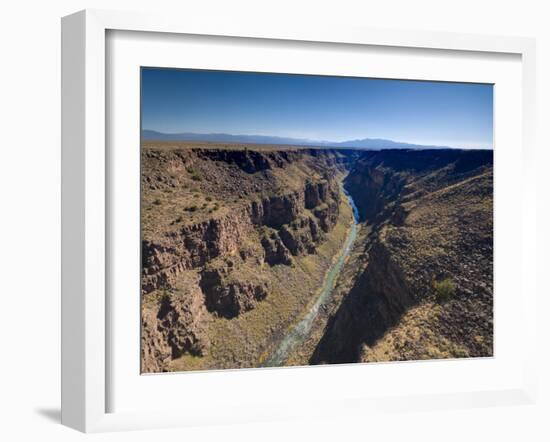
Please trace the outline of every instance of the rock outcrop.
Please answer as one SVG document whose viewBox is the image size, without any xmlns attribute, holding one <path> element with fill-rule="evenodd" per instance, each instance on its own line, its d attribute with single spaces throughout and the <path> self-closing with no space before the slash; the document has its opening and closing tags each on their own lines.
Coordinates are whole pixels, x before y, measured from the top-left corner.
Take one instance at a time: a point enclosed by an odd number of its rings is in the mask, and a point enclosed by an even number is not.
<svg viewBox="0 0 550 442">
<path fill-rule="evenodd" d="M 185 270 L 197 268 L 220 256 L 229 256 L 236 253 L 253 228 L 253 224 L 249 213 L 245 210 L 237 210 L 233 212 L 220 217 L 215 217 L 199 223 L 185 226 L 175 231 L 169 232 L 156 240 L 142 240 L 142 293 L 148 293 L 154 290 L 172 287 L 179 273 Z"/>
<path fill-rule="evenodd" d="M 168 361 L 185 353 L 196 355 L 204 355 L 207 351 L 210 344 L 206 332 L 206 324 L 208 320 L 208 316 L 204 303 L 202 294 L 198 286 L 192 285 L 181 291 L 164 293 L 158 301 L 150 303 L 142 308 L 142 372 L 156 372 L 164 370 Z"/>
<path fill-rule="evenodd" d="M 261 244 L 264 249 L 265 255 L 265 262 L 272 266 L 279 264 L 290 265 L 292 264 L 292 260 L 290 252 L 284 244 L 281 239 L 279 235 L 276 231 L 272 231 L 267 235 L 263 236 L 261 240 Z"/>
<path fill-rule="evenodd" d="M 220 316 L 230 319 L 238 315 L 255 307 L 256 303 L 261 301 L 267 297 L 269 289 L 269 285 L 267 279 L 253 269 L 243 275 L 243 265 L 235 272 L 234 260 L 230 260 L 221 264 L 207 266 L 201 273 L 200 286 L 204 294 L 206 307 L 210 312 L 214 312 Z"/>
</svg>

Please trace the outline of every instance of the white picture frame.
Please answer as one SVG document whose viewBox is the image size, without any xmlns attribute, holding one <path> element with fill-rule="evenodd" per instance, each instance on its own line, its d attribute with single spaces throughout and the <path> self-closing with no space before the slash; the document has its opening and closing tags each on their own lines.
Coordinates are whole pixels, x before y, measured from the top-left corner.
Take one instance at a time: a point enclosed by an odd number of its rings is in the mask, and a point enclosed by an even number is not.
<svg viewBox="0 0 550 442">
<path fill-rule="evenodd" d="M 345 45 L 364 45 L 382 48 L 416 48 L 473 52 L 481 56 L 488 53 L 513 54 L 521 57 L 521 148 L 516 149 L 522 164 L 523 186 L 521 192 L 522 223 L 521 238 L 521 298 L 524 311 L 519 324 L 528 336 L 535 331 L 536 297 L 533 258 L 535 254 L 534 224 L 535 220 L 534 168 L 535 44 L 533 39 L 442 33 L 380 30 L 309 24 L 298 27 L 282 24 L 250 23 L 245 20 L 228 23 L 213 23 L 193 17 L 173 17 L 95 10 L 87 10 L 62 18 L 62 341 L 62 424 L 87 432 L 208 424 L 210 418 L 199 410 L 194 414 L 176 410 L 109 412 L 108 396 L 111 388 L 108 372 L 111 357 L 106 328 L 112 320 L 106 290 L 108 277 L 107 247 L 110 231 L 106 228 L 109 202 L 107 163 L 107 95 L 109 91 L 106 77 L 107 55 L 106 34 L 111 31 L 133 31 L 183 35 L 231 37 L 291 42 L 334 43 Z M 217 416 L 217 422 L 255 421 L 302 417 L 319 417 L 342 414 L 364 414 L 374 410 L 383 411 L 499 405 L 513 403 L 531 403 L 535 396 L 535 373 L 533 339 L 525 344 L 521 384 L 513 383 L 505 388 L 451 393 L 445 392 L 420 395 L 391 395 L 379 397 L 330 397 L 307 408 L 289 404 L 286 408 L 278 405 L 261 409 L 249 399 L 238 404 L 239 413 L 230 410 Z M 293 376 L 292 370 L 285 370 L 285 377 Z"/>
</svg>

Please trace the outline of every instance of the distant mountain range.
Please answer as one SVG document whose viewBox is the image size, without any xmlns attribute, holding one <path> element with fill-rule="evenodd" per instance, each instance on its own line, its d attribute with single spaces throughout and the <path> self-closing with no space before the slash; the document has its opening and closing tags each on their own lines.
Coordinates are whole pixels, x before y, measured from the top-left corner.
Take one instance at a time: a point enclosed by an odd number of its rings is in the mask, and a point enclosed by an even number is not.
<svg viewBox="0 0 550 442">
<path fill-rule="evenodd" d="M 211 133 L 207 134 L 193 133 L 164 133 L 151 130 L 142 130 L 142 140 L 153 141 L 188 141 L 255 144 L 284 145 L 307 146 L 342 148 L 383 149 L 448 149 L 452 147 L 446 146 L 422 145 L 400 142 L 384 139 L 373 139 L 369 138 L 352 140 L 340 142 L 336 142 L 285 137 L 257 135 L 237 135 L 221 133 Z"/>
</svg>

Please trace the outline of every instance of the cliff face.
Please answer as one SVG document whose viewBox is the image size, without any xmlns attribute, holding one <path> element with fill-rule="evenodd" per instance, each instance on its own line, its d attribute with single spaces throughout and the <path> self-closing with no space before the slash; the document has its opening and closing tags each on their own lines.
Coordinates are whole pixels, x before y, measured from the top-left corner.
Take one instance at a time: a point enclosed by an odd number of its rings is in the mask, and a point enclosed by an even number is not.
<svg viewBox="0 0 550 442">
<path fill-rule="evenodd" d="M 347 177 L 345 181 L 346 188 L 353 197 L 359 211 L 361 221 L 374 224 L 380 221 L 387 215 L 386 211 L 392 207 L 396 200 L 405 183 L 405 179 L 396 171 L 373 162 L 371 158 L 366 158 L 356 164 Z"/>
<path fill-rule="evenodd" d="M 202 355 L 206 353 L 210 345 L 205 326 L 208 318 L 201 292 L 195 286 L 191 285 L 181 292 L 162 296 L 159 301 L 158 305 L 146 306 L 142 310 L 141 326 L 142 332 L 141 342 L 142 362 L 142 372 L 155 372 L 162 371 L 168 361 L 181 355 L 186 352 L 195 355 Z"/>
<path fill-rule="evenodd" d="M 313 254 L 335 225 L 339 215 L 340 197 L 337 176 L 342 170 L 342 160 L 330 151 L 321 156 L 315 151 L 270 151 L 266 152 L 243 150 L 193 149 L 163 151 L 144 149 L 142 157 L 142 186 L 144 213 L 142 248 L 142 295 L 150 301 L 144 305 L 142 353 L 145 371 L 158 371 L 167 364 L 162 363 L 185 353 L 200 355 L 208 351 L 208 343 L 203 329 L 210 315 L 230 319 L 252 309 L 269 296 L 271 268 L 278 266 L 293 266 L 293 257 Z"/>
<path fill-rule="evenodd" d="M 268 295 L 270 287 L 269 280 L 265 273 L 254 271 L 257 263 L 250 264 L 245 258 L 234 257 L 226 260 L 217 260 L 210 263 L 201 270 L 199 284 L 204 296 L 204 302 L 208 310 L 226 318 L 232 318 L 243 312 L 253 309 L 257 303 L 265 299 Z M 255 260 L 262 260 L 261 256 Z"/>
<path fill-rule="evenodd" d="M 307 181 L 301 191 L 269 197 L 237 208 L 219 217 L 215 217 L 168 232 L 158 239 L 143 239 L 142 244 L 142 292 L 146 293 L 163 288 L 171 287 L 181 271 L 201 267 L 217 257 L 230 256 L 239 252 L 240 247 L 250 236 L 252 231 L 265 227 L 269 228 L 261 241 L 264 250 L 260 259 L 272 265 L 279 264 L 291 265 L 291 256 L 314 252 L 316 247 L 324 238 L 323 234 L 329 231 L 336 222 L 340 200 L 337 184 L 333 181 L 330 188 L 327 179 L 317 183 Z"/>
<path fill-rule="evenodd" d="M 158 289 L 171 287 L 180 272 L 202 266 L 211 260 L 219 256 L 232 255 L 238 251 L 239 246 L 253 228 L 252 220 L 246 210 L 241 210 L 219 217 L 184 226 L 180 229 L 166 233 L 158 239 L 142 239 L 142 292 L 147 293 Z"/>
<path fill-rule="evenodd" d="M 355 362 L 359 360 L 362 343 L 372 344 L 383 335 L 384 331 L 396 323 L 401 316 L 413 303 L 413 296 L 400 267 L 391 257 L 390 253 L 383 243 L 377 242 L 371 248 L 369 252 L 369 264 L 364 271 L 355 282 L 350 292 L 344 299 L 336 315 L 332 317 L 328 324 L 328 332 L 324 335 L 312 357 L 312 361 L 316 362 L 345 363 Z"/>
<path fill-rule="evenodd" d="M 356 201 L 362 218 L 372 229 L 364 248 L 368 258 L 366 267 L 360 272 L 351 289 L 329 319 L 324 333 L 311 358 L 310 363 L 334 363 L 492 355 L 492 152 L 445 151 L 391 152 L 370 153 L 356 163 L 346 180 L 346 186 Z M 441 280 L 450 287 L 449 300 L 441 297 Z"/>
<path fill-rule="evenodd" d="M 340 363 L 492 355 L 493 330 L 492 325 L 493 299 L 492 152 L 443 150 L 421 151 L 336 151 L 320 149 L 177 148 L 156 146 L 142 149 L 142 371 L 147 372 L 170 370 L 260 366 L 288 331 L 310 306 L 348 233 L 352 217 L 351 208 L 341 196 L 341 183 L 353 198 L 359 210 L 360 233 L 337 284 L 338 296 L 319 313 L 322 321 L 300 353 L 300 363 Z"/>
</svg>

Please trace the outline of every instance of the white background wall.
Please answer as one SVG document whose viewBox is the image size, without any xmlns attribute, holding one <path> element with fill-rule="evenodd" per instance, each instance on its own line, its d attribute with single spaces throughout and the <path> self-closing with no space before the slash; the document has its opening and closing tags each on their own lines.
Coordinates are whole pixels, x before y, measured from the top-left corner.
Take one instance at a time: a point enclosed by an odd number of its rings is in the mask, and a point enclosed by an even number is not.
<svg viewBox="0 0 550 442">
<path fill-rule="evenodd" d="M 0 354 L 0 437 L 4 440 L 82 440 L 85 436 L 59 425 L 60 283 L 60 17 L 86 7 L 131 10 L 167 10 L 175 14 L 213 14 L 230 20 L 235 14 L 257 20 L 361 24 L 373 27 L 416 29 L 535 36 L 538 44 L 538 73 L 539 191 L 548 201 L 548 174 L 549 146 L 544 136 L 550 117 L 550 15 L 543 1 L 485 1 L 477 0 L 443 1 L 439 0 L 357 1 L 339 0 L 330 2 L 286 0 L 270 1 L 224 0 L 218 1 L 68 0 L 46 1 L 21 0 L 3 4 L 0 10 L 0 39 L 2 62 L 0 70 Z M 383 439 L 455 441 L 474 440 L 549 440 L 548 419 L 550 415 L 550 360 L 548 354 L 549 327 L 545 321 L 549 308 L 547 284 L 543 282 L 543 251 L 549 249 L 548 235 L 542 228 L 550 225 L 548 207 L 539 207 L 539 296 L 540 399 L 537 405 L 531 406 L 370 416 L 363 419 L 343 419 L 321 422 L 298 422 L 199 429 L 93 435 L 95 440 L 119 440 L 148 441 L 158 438 L 174 438 L 192 440 L 322 440 Z"/>
</svg>

